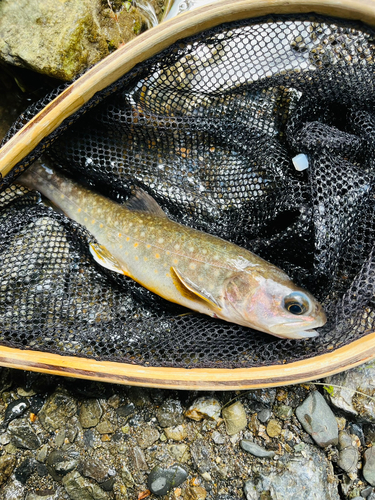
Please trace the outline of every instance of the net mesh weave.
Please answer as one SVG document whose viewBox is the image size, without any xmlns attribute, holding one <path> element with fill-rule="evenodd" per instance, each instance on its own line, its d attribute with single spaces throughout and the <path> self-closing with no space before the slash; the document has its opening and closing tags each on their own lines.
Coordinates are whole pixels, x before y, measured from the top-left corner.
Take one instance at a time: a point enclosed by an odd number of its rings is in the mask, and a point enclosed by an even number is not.
<svg viewBox="0 0 375 500">
<path fill-rule="evenodd" d="M 375 31 L 362 24 L 315 16 L 272 16 L 225 24 L 179 42 L 143 63 L 96 96 L 41 143 L 0 182 L 0 341 L 3 345 L 147 365 L 193 367 L 246 367 L 289 362 L 321 354 L 356 340 L 374 329 L 375 260 L 373 256 L 374 231 L 375 103 L 374 83 Z M 295 282 L 311 291 L 325 308 L 329 320 L 317 338 L 301 341 L 279 339 L 243 327 L 189 312 L 152 294 L 133 281 L 100 268 L 93 261 L 87 248 L 90 237 L 85 229 L 40 202 L 40 197 L 13 183 L 18 175 L 45 150 L 56 164 L 76 178 L 115 200 L 125 201 L 137 185 L 150 193 L 173 220 L 224 238 L 249 249 L 285 270 Z M 27 109 L 10 130 L 5 142 L 65 87 L 61 87 Z M 308 156 L 309 168 L 301 172 L 294 169 L 292 158 L 301 152 Z"/>
</svg>

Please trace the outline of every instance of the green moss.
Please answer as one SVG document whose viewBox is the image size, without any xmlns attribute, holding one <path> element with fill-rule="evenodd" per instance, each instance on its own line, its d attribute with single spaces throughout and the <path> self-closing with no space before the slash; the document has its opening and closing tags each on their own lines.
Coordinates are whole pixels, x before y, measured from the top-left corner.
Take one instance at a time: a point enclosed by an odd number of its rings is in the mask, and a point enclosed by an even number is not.
<svg viewBox="0 0 375 500">
<path fill-rule="evenodd" d="M 133 32 L 137 35 L 140 33 L 142 26 L 140 22 L 139 21 L 135 21 L 134 24 L 133 28 Z"/>
</svg>

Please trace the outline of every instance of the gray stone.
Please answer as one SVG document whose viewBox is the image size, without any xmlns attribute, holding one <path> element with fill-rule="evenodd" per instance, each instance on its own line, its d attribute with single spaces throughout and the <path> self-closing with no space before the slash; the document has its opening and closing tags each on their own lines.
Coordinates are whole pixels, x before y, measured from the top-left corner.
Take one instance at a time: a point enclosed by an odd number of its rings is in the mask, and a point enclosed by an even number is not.
<svg viewBox="0 0 375 500">
<path fill-rule="evenodd" d="M 189 461 L 191 457 L 189 449 L 189 446 L 186 444 L 173 444 L 168 446 L 168 449 L 170 454 L 174 459 L 180 463 L 185 463 Z"/>
<path fill-rule="evenodd" d="M 19 466 L 14 470 L 14 475 L 17 481 L 25 485 L 27 481 L 35 471 L 36 469 L 37 462 L 32 458 L 27 458 L 21 462 Z"/>
<path fill-rule="evenodd" d="M 306 447 L 302 455 L 291 458 L 287 455 L 281 458 L 278 469 L 268 472 L 266 468 L 258 469 L 256 485 L 250 481 L 246 481 L 244 490 L 247 500 L 271 499 L 274 500 L 339 500 L 340 498 L 338 491 L 337 484 L 333 479 L 333 468 L 331 463 L 327 459 L 322 451 L 312 445 Z M 257 496 L 254 493 L 254 487 L 256 488 Z M 266 491 L 269 496 L 265 495 Z"/>
<path fill-rule="evenodd" d="M 143 427 L 140 434 L 137 439 L 138 445 L 143 449 L 145 449 L 151 446 L 159 439 L 160 435 L 158 431 L 153 427 L 147 426 L 149 427 Z"/>
<path fill-rule="evenodd" d="M 173 427 L 179 425 L 183 423 L 183 409 L 180 401 L 176 400 L 168 399 L 160 406 L 157 412 L 157 418 L 159 423 L 161 427 Z"/>
<path fill-rule="evenodd" d="M 306 432 L 308 432 L 319 446 L 325 447 L 331 444 L 337 445 L 338 441 L 338 427 L 337 422 L 333 413 L 326 402 L 324 398 L 318 391 L 315 391 L 308 396 L 301 406 L 296 409 L 296 414 L 298 419 L 301 423 Z"/>
<path fill-rule="evenodd" d="M 371 486 L 375 486 L 375 447 L 372 446 L 366 450 L 364 454 L 364 458 L 363 475 L 365 479 Z"/>
<path fill-rule="evenodd" d="M 41 445 L 40 441 L 38 437 L 34 431 L 31 425 L 23 420 L 14 420 L 8 425 L 8 430 L 11 436 L 11 440 L 12 444 L 18 448 L 21 448 L 33 450 L 37 449 Z"/>
<path fill-rule="evenodd" d="M 362 490 L 361 491 L 361 496 L 362 498 L 366 498 L 373 492 L 373 488 L 370 486 L 367 487 Z"/>
<path fill-rule="evenodd" d="M 218 400 L 214 398 L 201 397 L 196 399 L 186 412 L 186 416 L 192 420 L 199 421 L 203 419 L 207 419 L 215 421 L 219 421 L 221 410 L 221 406 Z"/>
<path fill-rule="evenodd" d="M 227 434 L 232 435 L 237 433 L 246 428 L 247 424 L 247 417 L 243 406 L 241 402 L 237 400 L 237 402 L 229 406 L 222 409 L 222 415 L 225 422 Z"/>
<path fill-rule="evenodd" d="M 84 429 L 89 428 L 97 426 L 103 413 L 103 410 L 98 400 L 94 399 L 88 399 L 90 400 L 83 401 L 80 408 L 79 419 L 81 424 Z"/>
<path fill-rule="evenodd" d="M 61 428 L 65 429 L 67 423 L 77 412 L 77 406 L 75 400 L 64 391 L 58 390 L 49 397 L 38 415 L 38 417 L 43 427 L 48 431 L 54 431 Z"/>
<path fill-rule="evenodd" d="M 225 436 L 221 434 L 221 433 L 215 430 L 212 434 L 212 440 L 213 440 L 215 444 L 221 445 L 225 443 Z"/>
<path fill-rule="evenodd" d="M 127 465 L 122 464 L 121 469 L 121 476 L 126 486 L 131 487 L 133 486 L 135 482 L 133 477 L 131 473 L 127 467 L 125 466 Z"/>
<path fill-rule="evenodd" d="M 375 401 L 373 398 L 373 392 L 375 384 L 375 362 L 371 361 L 358 367 L 324 379 L 327 386 L 333 384 L 341 387 L 332 387 L 332 393 L 329 397 L 332 404 L 336 407 L 356 417 L 356 422 L 362 422 L 375 423 Z M 371 397 L 366 397 L 366 392 Z"/>
<path fill-rule="evenodd" d="M 4 483 L 12 473 L 15 467 L 16 463 L 16 457 L 13 455 L 3 454 L 5 455 L 0 456 L 0 485 Z"/>
<path fill-rule="evenodd" d="M 251 480 L 249 480 L 245 482 L 244 489 L 246 500 L 257 500 L 260 498 L 259 497 L 258 493 L 254 484 Z"/>
<path fill-rule="evenodd" d="M 265 423 L 269 420 L 272 414 L 272 412 L 270 409 L 266 408 L 264 409 L 262 409 L 257 415 L 258 418 L 260 422 Z"/>
<path fill-rule="evenodd" d="M 44 463 L 46 459 L 48 451 L 48 445 L 46 444 L 44 444 L 38 452 L 36 456 L 36 460 L 42 463 Z"/>
<path fill-rule="evenodd" d="M 349 474 L 357 473 L 357 468 L 359 457 L 359 453 L 357 447 L 353 445 L 352 440 L 349 434 L 344 431 L 340 431 L 338 441 L 339 446 L 338 447 L 340 452 L 339 457 L 337 462 L 340 467 Z"/>
<path fill-rule="evenodd" d="M 147 484 L 150 491 L 155 494 L 159 496 L 166 495 L 171 489 L 176 487 L 183 483 L 186 479 L 188 475 L 185 469 L 178 465 L 173 466 L 168 468 L 164 468 L 160 466 L 157 466 L 153 468 L 148 477 Z"/>
<path fill-rule="evenodd" d="M 268 451 L 255 443 L 248 440 L 241 440 L 240 445 L 243 450 L 248 452 L 257 457 L 264 458 L 271 458 L 275 456 L 275 453 L 272 451 Z"/>
<path fill-rule="evenodd" d="M 60 481 L 66 474 L 74 469 L 78 466 L 80 456 L 79 452 L 71 449 L 71 450 L 62 451 L 58 450 L 52 451 L 48 456 L 46 462 L 47 467 L 48 471 L 51 475 L 56 481 Z"/>
<path fill-rule="evenodd" d="M 202 439 L 197 439 L 190 445 L 190 452 L 194 463 L 200 474 L 207 472 L 210 472 L 212 466 L 214 462 L 215 454 L 213 451 L 212 446 L 207 443 Z"/>
<path fill-rule="evenodd" d="M 101 489 L 98 485 L 87 479 L 82 477 L 77 471 L 72 471 L 65 476 L 62 480 L 65 489 L 69 496 L 73 500 L 106 500 L 110 498 L 109 494 Z"/>
</svg>

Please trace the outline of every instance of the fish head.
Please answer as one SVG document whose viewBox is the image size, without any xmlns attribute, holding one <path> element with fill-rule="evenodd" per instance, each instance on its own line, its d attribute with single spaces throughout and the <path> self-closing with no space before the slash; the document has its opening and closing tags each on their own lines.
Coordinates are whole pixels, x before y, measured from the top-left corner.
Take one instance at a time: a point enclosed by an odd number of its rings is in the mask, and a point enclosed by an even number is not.
<svg viewBox="0 0 375 500">
<path fill-rule="evenodd" d="M 229 320 L 270 334 L 282 338 L 299 339 L 315 337 L 319 334 L 313 329 L 323 326 L 326 322 L 326 316 L 320 303 L 308 292 L 296 286 L 283 272 L 276 268 L 276 272 L 265 274 L 254 271 L 237 273 L 228 279 L 225 285 L 223 309 L 226 315 L 232 317 Z"/>
</svg>

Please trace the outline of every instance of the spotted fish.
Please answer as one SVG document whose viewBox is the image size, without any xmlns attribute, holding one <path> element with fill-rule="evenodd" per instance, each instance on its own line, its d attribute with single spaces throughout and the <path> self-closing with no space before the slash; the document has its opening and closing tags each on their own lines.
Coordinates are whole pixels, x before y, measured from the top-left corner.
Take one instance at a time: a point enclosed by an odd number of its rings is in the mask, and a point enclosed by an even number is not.
<svg viewBox="0 0 375 500">
<path fill-rule="evenodd" d="M 204 314 L 268 333 L 279 337 L 298 339 L 317 336 L 315 328 L 324 325 L 326 318 L 321 306 L 308 292 L 297 287 L 283 271 L 247 250 L 222 239 L 193 229 L 170 220 L 153 198 L 140 189 L 124 206 L 89 190 L 51 169 L 36 163 L 20 177 L 20 182 L 27 187 L 38 190 L 62 210 L 69 217 L 86 227 L 97 241 L 89 245 L 93 257 L 101 266 L 130 277 L 148 289 L 168 300 Z"/>
</svg>

